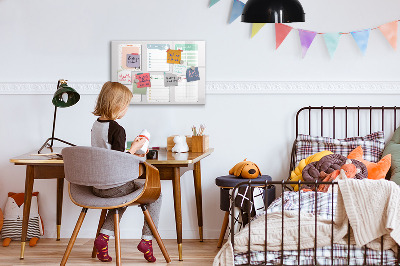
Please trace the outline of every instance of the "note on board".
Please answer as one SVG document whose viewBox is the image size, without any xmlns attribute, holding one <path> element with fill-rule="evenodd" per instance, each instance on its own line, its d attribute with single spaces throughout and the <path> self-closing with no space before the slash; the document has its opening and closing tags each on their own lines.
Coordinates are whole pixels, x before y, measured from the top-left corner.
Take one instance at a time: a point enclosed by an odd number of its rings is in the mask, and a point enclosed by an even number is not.
<svg viewBox="0 0 400 266">
<path fill-rule="evenodd" d="M 170 66 L 167 62 L 167 55 L 166 51 L 171 48 L 169 44 L 147 44 L 147 71 L 168 71 L 170 70 Z"/>
<path fill-rule="evenodd" d="M 132 84 L 132 72 L 128 70 L 118 71 L 118 82 L 120 82 L 122 84 L 127 85 Z"/>
<path fill-rule="evenodd" d="M 167 49 L 167 63 L 172 64 L 180 64 L 181 62 L 181 50 L 173 50 L 169 49 L 168 51 Z"/>
<path fill-rule="evenodd" d="M 127 55 L 130 54 L 136 54 L 141 55 L 141 45 L 139 44 L 122 44 L 120 45 L 119 46 L 119 52 L 120 56 L 119 61 L 119 69 L 122 70 L 141 71 L 141 63 L 139 59 L 139 66 L 137 67 L 129 67 L 127 64 Z"/>
<path fill-rule="evenodd" d="M 170 92 L 170 88 L 164 86 L 164 75 L 160 75 L 152 74 L 151 77 L 152 88 L 148 88 L 147 95 L 147 101 L 153 103 L 165 103 L 170 101 L 170 96 L 169 98 Z"/>
<path fill-rule="evenodd" d="M 140 55 L 136 53 L 131 53 L 133 54 L 127 54 L 126 64 L 127 64 L 126 66 L 130 68 L 139 68 L 140 66 Z"/>
<path fill-rule="evenodd" d="M 195 67 L 199 66 L 199 50 L 198 44 L 176 44 L 175 47 L 175 49 L 180 50 L 182 50 L 181 59 L 182 60 L 186 63 L 187 66 L 195 66 Z"/>
<path fill-rule="evenodd" d="M 191 68 L 188 68 L 186 72 L 186 76 L 187 82 L 191 82 L 195 81 L 200 80 L 200 77 L 198 67 L 193 68 L 195 69 Z"/>
<path fill-rule="evenodd" d="M 142 87 L 140 89 L 137 85 L 137 83 L 133 83 L 133 87 L 132 90 L 133 94 L 140 94 L 145 95 L 147 92 L 147 87 Z"/>
<path fill-rule="evenodd" d="M 173 86 L 177 86 L 178 84 L 179 77 L 176 75 L 169 73 L 164 73 L 164 86 L 166 87 Z"/>
<path fill-rule="evenodd" d="M 142 73 L 140 74 L 136 74 L 136 79 L 138 80 L 137 87 L 140 88 L 147 87 L 151 87 L 150 76 L 150 74 L 148 73 Z"/>
<path fill-rule="evenodd" d="M 173 73 L 179 75 L 183 75 L 183 77 L 186 73 L 186 69 L 188 68 L 184 65 L 182 64 L 174 64 L 173 67 Z"/>
</svg>

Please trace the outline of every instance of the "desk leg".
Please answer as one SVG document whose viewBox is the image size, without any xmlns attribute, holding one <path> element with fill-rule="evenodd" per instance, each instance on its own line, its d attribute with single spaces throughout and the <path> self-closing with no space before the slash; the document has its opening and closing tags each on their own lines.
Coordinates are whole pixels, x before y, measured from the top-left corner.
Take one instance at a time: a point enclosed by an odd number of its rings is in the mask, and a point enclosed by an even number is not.
<svg viewBox="0 0 400 266">
<path fill-rule="evenodd" d="M 180 175 L 180 169 L 179 167 L 175 167 L 173 168 L 174 172 L 174 176 L 172 180 L 173 182 L 174 207 L 175 211 L 176 228 L 177 234 L 178 251 L 179 255 L 179 261 L 182 261 L 182 221 L 181 200 L 181 196 Z"/>
<path fill-rule="evenodd" d="M 21 243 L 21 248 L 20 259 L 24 259 L 24 254 L 26 242 L 28 227 L 29 218 L 31 203 L 32 195 L 34 180 L 34 166 L 28 165 L 27 166 L 26 171 L 25 190 L 24 199 L 23 220 L 22 224 Z"/>
<path fill-rule="evenodd" d="M 64 182 L 64 178 L 58 178 L 57 181 L 57 215 L 56 213 L 57 219 L 57 241 L 60 241 L 60 234 L 61 224 L 62 212 L 63 194 Z"/>
<path fill-rule="evenodd" d="M 203 225 L 202 206 L 202 199 L 201 180 L 201 174 L 200 161 L 196 163 L 195 162 L 193 171 L 194 181 L 195 192 L 198 222 L 199 230 L 200 242 L 203 242 Z"/>
</svg>

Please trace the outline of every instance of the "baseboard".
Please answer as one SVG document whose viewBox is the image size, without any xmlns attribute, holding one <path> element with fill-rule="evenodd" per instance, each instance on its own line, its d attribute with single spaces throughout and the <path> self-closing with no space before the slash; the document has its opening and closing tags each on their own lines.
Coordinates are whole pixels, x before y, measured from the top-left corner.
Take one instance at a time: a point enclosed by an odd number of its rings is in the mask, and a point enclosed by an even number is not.
<svg viewBox="0 0 400 266">
<path fill-rule="evenodd" d="M 400 94 L 400 81 L 248 81 L 210 81 L 206 83 L 206 94 L 298 94 Z M 26 82 L 22 83 L 15 82 L 13 83 L 0 83 L 0 94 L 8 95 L 19 94 L 53 94 L 55 90 L 56 82 L 52 83 L 48 83 L 34 82 L 30 83 Z M 74 83 L 72 82 L 68 84 L 74 88 L 82 95 L 97 95 L 101 89 L 103 82 L 86 82 Z"/>
</svg>

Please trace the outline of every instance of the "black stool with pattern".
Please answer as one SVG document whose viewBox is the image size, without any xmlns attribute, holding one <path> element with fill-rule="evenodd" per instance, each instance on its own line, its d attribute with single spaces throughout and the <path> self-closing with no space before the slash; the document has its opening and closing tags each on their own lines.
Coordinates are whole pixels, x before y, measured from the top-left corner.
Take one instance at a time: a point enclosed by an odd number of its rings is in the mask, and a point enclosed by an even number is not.
<svg viewBox="0 0 400 266">
<path fill-rule="evenodd" d="M 221 176 L 216 178 L 215 181 L 216 185 L 220 187 L 220 209 L 225 212 L 225 214 L 217 247 L 220 248 L 224 239 L 229 220 L 230 210 L 230 190 L 240 183 L 245 182 L 251 180 L 249 179 L 242 178 L 231 175 Z M 268 188 L 268 193 L 267 206 L 275 200 L 275 186 L 271 186 Z M 253 181 L 261 181 L 265 182 L 266 180 L 273 181 L 271 177 L 267 175 L 262 175 L 254 179 L 250 179 Z"/>
</svg>

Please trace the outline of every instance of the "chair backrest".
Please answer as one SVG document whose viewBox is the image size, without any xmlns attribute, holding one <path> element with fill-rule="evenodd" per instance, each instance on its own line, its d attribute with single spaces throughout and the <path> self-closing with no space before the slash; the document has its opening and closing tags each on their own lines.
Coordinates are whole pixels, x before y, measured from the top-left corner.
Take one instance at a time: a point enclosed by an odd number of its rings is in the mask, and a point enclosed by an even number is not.
<svg viewBox="0 0 400 266">
<path fill-rule="evenodd" d="M 94 147 L 88 147 L 77 146 L 73 147 L 63 148 L 62 153 L 64 164 L 65 179 L 72 183 L 80 185 L 101 187 L 104 186 L 116 186 L 121 185 L 134 179 L 139 177 L 139 163 L 144 161 L 144 159 L 123 152 Z"/>
</svg>

